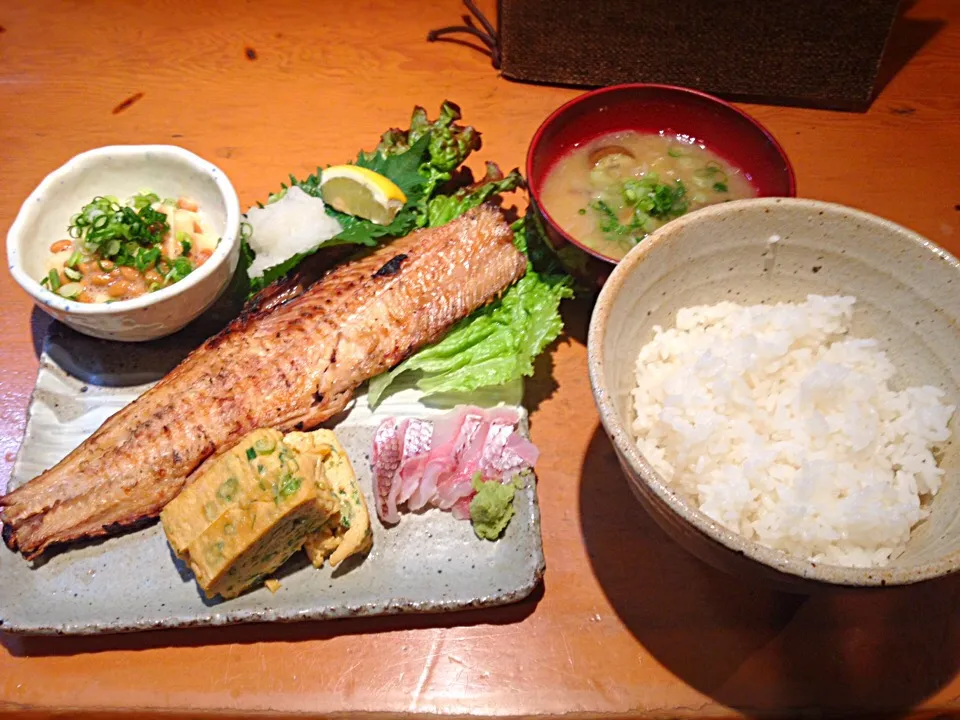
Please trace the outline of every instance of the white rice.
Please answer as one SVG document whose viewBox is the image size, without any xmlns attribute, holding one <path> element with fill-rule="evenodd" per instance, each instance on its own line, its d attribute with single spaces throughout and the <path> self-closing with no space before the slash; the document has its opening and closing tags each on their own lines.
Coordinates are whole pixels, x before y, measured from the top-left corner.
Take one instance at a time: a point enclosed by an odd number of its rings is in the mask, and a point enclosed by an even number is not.
<svg viewBox="0 0 960 720">
<path fill-rule="evenodd" d="M 639 449 L 671 486 L 716 522 L 744 536 L 811 561 L 848 566 L 882 566 L 901 553 L 913 526 L 929 514 L 926 505 L 941 485 L 943 475 L 932 452 L 949 437 L 948 422 L 955 408 L 941 403 L 944 393 L 934 386 L 913 387 L 897 393 L 888 385 L 896 370 L 874 339 L 846 338 L 856 298 L 809 296 L 805 303 L 746 307 L 728 302 L 679 310 L 674 329 L 655 328 L 655 338 L 642 348 L 637 360 L 634 428 Z"/>
<path fill-rule="evenodd" d="M 322 199 L 311 196 L 298 187 L 293 185 L 280 200 L 261 207 L 252 207 L 247 214 L 247 222 L 251 225 L 252 233 L 248 241 L 256 256 L 248 270 L 249 278 L 255 278 L 263 275 L 264 271 L 281 263 L 297 254 L 312 250 L 341 232 L 340 222 L 326 213 Z"/>
</svg>

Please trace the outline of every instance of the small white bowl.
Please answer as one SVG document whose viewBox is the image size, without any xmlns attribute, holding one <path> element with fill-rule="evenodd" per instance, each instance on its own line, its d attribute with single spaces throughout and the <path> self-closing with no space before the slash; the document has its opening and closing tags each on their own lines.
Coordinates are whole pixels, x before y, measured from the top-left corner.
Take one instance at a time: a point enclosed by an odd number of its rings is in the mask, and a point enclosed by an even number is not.
<svg viewBox="0 0 960 720">
<path fill-rule="evenodd" d="M 24 203 L 7 236 L 8 265 L 12 276 L 45 311 L 81 333 L 104 339 L 124 341 L 146 341 L 174 333 L 205 311 L 223 293 L 237 268 L 240 248 L 240 206 L 233 185 L 219 168 L 181 147 L 161 145 L 104 146 L 78 155 L 46 177 Z M 96 196 L 113 195 L 124 200 L 141 191 L 151 191 L 166 197 L 188 196 L 196 201 L 212 230 L 222 238 L 212 256 L 195 271 L 169 287 L 132 299 L 106 304 L 84 303 L 63 298 L 39 284 L 45 274 L 50 244 L 66 237 L 71 218 Z"/>
</svg>

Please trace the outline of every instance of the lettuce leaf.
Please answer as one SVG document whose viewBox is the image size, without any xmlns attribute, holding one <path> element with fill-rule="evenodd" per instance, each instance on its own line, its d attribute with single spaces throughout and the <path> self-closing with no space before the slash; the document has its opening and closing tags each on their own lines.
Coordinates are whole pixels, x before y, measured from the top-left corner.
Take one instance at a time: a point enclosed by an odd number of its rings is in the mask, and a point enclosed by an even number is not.
<svg viewBox="0 0 960 720">
<path fill-rule="evenodd" d="M 559 312 L 560 300 L 572 296 L 571 281 L 568 275 L 538 272 L 529 262 L 526 274 L 497 301 L 476 311 L 460 322 L 440 341 L 421 350 L 388 372 L 374 378 L 369 382 L 368 401 L 374 408 L 396 378 L 407 372 L 419 372 L 416 387 L 427 395 L 451 392 L 470 392 L 486 386 L 505 384 L 523 376 L 533 376 L 535 358 L 560 335 L 563 325 Z M 522 220 L 514 225 L 516 245 L 525 253 L 528 249 L 528 223 Z"/>
<path fill-rule="evenodd" d="M 410 127 L 407 131 L 392 129 L 384 133 L 375 151 L 385 156 L 405 153 L 423 137 L 429 137 L 428 149 L 430 166 L 437 171 L 450 173 L 464 162 L 467 157 L 481 146 L 479 133 L 469 126 L 460 126 L 455 123 L 462 118 L 460 108 L 455 104 L 446 100 L 441 107 L 437 121 L 429 122 L 425 108 L 415 107 L 411 118 Z"/>
<path fill-rule="evenodd" d="M 460 107 L 446 100 L 441 107 L 439 116 L 436 121 L 430 122 L 424 109 L 418 106 L 413 111 L 409 130 L 392 129 L 383 134 L 377 151 L 387 156 L 397 153 L 405 153 L 424 138 L 428 138 L 427 159 L 419 170 L 426 180 L 424 196 L 418 207 L 417 227 L 429 226 L 428 203 L 440 187 L 452 180 L 454 172 L 472 152 L 481 146 L 480 134 L 471 127 L 455 124 L 462 117 Z M 446 197 L 442 194 L 437 197 Z"/>
<path fill-rule="evenodd" d="M 487 162 L 485 176 L 472 185 L 460 189 L 449 195 L 439 195 L 428 200 L 426 204 L 426 226 L 435 227 L 443 225 L 485 202 L 493 195 L 514 190 L 523 186 L 523 179 L 517 168 L 505 176 L 495 162 Z"/>
</svg>

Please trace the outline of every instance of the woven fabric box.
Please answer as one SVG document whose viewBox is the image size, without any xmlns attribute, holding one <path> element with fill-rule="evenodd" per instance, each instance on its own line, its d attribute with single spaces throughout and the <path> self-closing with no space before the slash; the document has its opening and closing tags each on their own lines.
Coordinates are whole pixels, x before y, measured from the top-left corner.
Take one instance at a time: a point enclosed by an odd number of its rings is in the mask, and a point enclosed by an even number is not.
<svg viewBox="0 0 960 720">
<path fill-rule="evenodd" d="M 499 46 L 502 74 L 518 81 L 593 86 L 630 82 L 666 83 L 691 87 L 716 94 L 756 100 L 854 110 L 864 110 L 870 103 L 883 50 L 897 12 L 897 0 L 499 0 Z"/>
</svg>

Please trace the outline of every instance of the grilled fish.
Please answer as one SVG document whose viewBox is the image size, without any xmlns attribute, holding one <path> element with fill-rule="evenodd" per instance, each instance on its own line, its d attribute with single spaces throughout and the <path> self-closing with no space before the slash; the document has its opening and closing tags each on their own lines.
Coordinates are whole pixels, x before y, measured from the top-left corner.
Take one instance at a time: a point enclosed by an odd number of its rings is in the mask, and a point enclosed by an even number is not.
<svg viewBox="0 0 960 720">
<path fill-rule="evenodd" d="M 289 287 L 266 303 L 255 303 L 222 331 L 205 342 L 155 386 L 111 418 L 59 464 L 0 499 L 0 512 L 6 544 L 30 558 L 52 545 L 101 535 L 155 516 L 178 493 L 201 464 L 257 427 L 272 427 L 284 432 L 310 429 L 342 411 L 360 383 L 392 367 L 423 346 L 439 339 L 453 324 L 497 296 L 523 274 L 527 260 L 512 244 L 512 232 L 497 209 L 483 206 L 442 227 L 419 231 L 331 271 L 309 287 Z"/>
</svg>

